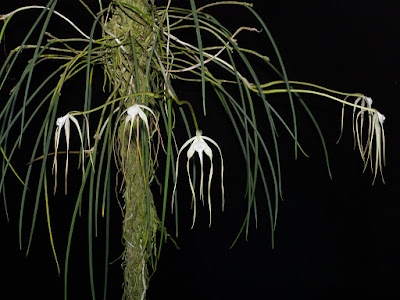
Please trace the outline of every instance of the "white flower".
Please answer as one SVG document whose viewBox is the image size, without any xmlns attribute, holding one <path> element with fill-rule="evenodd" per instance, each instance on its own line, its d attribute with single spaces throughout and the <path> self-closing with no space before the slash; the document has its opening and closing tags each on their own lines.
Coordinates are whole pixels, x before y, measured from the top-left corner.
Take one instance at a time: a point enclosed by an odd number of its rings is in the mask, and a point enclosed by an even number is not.
<svg viewBox="0 0 400 300">
<path fill-rule="evenodd" d="M 385 164 L 385 138 L 383 125 L 385 118 L 385 116 L 372 108 L 372 98 L 364 96 L 357 98 L 353 104 L 361 106 L 360 111 L 356 114 L 356 106 L 353 110 L 353 132 L 355 147 L 357 143 L 364 165 L 364 172 L 367 167 L 369 161 L 371 166 L 371 170 L 374 176 L 373 181 L 374 184 L 379 169 L 381 174 L 383 183 L 384 181 L 382 171 L 383 167 Z M 364 127 L 365 117 L 363 116 L 367 113 L 368 126 L 366 135 Z M 372 155 L 374 151 L 376 155 Z"/>
<path fill-rule="evenodd" d="M 195 193 L 191 179 L 189 169 L 189 161 L 196 151 L 198 153 L 200 160 L 201 167 L 200 190 L 200 198 L 204 204 L 203 181 L 204 177 L 203 166 L 203 151 L 210 159 L 211 165 L 209 174 L 208 189 L 208 202 L 210 218 L 210 222 L 209 224 L 211 227 L 211 198 L 210 196 L 211 182 L 213 174 L 213 154 L 211 149 L 206 142 L 206 140 L 210 142 L 216 146 L 219 151 L 221 159 L 221 179 L 222 201 L 222 210 L 224 210 L 224 204 L 225 202 L 224 197 L 223 174 L 223 159 L 221 149 L 215 141 L 208 137 L 202 136 L 202 132 L 198 130 L 195 137 L 193 137 L 186 141 L 179 151 L 178 154 L 176 166 L 176 177 L 175 184 L 172 197 L 172 207 L 174 202 L 174 195 L 176 188 L 178 175 L 179 163 L 179 159 L 180 155 L 184 149 L 191 143 L 191 144 L 187 152 L 187 170 L 189 178 L 189 182 L 194 202 L 194 209 L 192 229 L 195 223 L 196 215 L 196 198 Z"/>
<path fill-rule="evenodd" d="M 380 113 L 375 109 L 372 108 L 372 98 L 362 95 L 357 97 L 353 104 L 346 103 L 353 106 L 353 128 L 354 148 L 358 146 L 358 148 L 364 163 L 364 172 L 370 162 L 373 177 L 373 184 L 374 184 L 378 171 L 381 173 L 382 181 L 384 182 L 382 169 L 385 164 L 385 138 L 383 124 L 386 117 Z M 343 105 L 340 136 L 338 141 L 338 143 L 342 135 L 343 129 L 344 107 Z M 369 121 L 367 125 L 364 124 L 366 120 Z"/>
<path fill-rule="evenodd" d="M 368 152 L 367 160 L 365 163 L 365 168 L 369 159 L 371 162 L 371 168 L 374 175 L 373 183 L 374 184 L 377 174 L 379 168 L 383 183 L 384 181 L 382 170 L 385 163 L 385 138 L 383 124 L 385 120 L 385 116 L 377 111 L 373 115 L 372 124 L 373 130 L 371 134 L 371 137 Z M 375 139 L 375 165 L 373 165 L 372 144 Z"/>
<path fill-rule="evenodd" d="M 55 174 L 55 178 L 54 193 L 56 192 L 57 184 L 57 154 L 60 138 L 61 132 L 64 126 L 67 147 L 66 156 L 65 181 L 65 194 L 67 194 L 67 185 L 68 163 L 69 140 L 70 138 L 70 119 L 75 124 L 79 134 L 81 142 L 82 148 L 82 164 L 83 168 L 82 169 L 84 173 L 84 156 L 83 141 L 81 129 L 78 122 L 76 118 L 69 113 L 64 116 L 57 119 L 56 124 L 57 126 L 55 134 L 55 151 L 53 165 L 53 173 Z"/>
<path fill-rule="evenodd" d="M 136 104 L 134 104 L 122 112 L 120 117 L 125 113 L 127 113 L 127 118 L 126 116 L 125 122 L 124 131 L 129 122 L 131 122 L 130 127 L 129 137 L 128 144 L 128 152 L 131 139 L 133 126 L 135 120 L 137 116 L 139 117 L 137 120 L 137 126 L 139 123 L 139 118 L 142 119 L 146 126 L 148 133 L 149 139 L 150 141 L 150 131 L 148 122 L 147 117 L 143 110 L 141 109 L 144 109 L 150 112 L 156 120 L 156 116 L 152 110 L 148 107 L 144 105 Z"/>
</svg>

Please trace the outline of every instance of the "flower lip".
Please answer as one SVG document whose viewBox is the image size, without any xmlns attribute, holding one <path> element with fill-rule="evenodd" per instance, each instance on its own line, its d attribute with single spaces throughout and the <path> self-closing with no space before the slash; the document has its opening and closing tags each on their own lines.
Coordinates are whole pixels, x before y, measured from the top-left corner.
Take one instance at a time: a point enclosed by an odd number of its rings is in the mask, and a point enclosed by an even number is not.
<svg viewBox="0 0 400 300">
<path fill-rule="evenodd" d="M 196 152 L 200 153 L 205 150 L 208 146 L 207 144 L 202 137 L 202 131 L 198 130 L 196 133 L 196 137 L 195 137 L 191 146 Z"/>
<path fill-rule="evenodd" d="M 377 113 L 378 119 L 381 125 L 382 127 L 383 125 L 383 124 L 386 118 L 385 116 L 377 111 Z"/>
<path fill-rule="evenodd" d="M 142 111 L 139 106 L 140 105 L 135 104 L 133 105 L 128 108 L 127 109 L 127 114 L 133 117 L 137 115 Z"/>
<path fill-rule="evenodd" d="M 196 150 L 197 152 L 201 152 L 205 150 L 207 146 L 207 144 L 203 141 L 199 141 L 195 140 L 192 145 L 195 151 Z"/>
<path fill-rule="evenodd" d="M 63 127 L 67 119 L 70 116 L 69 113 L 65 115 L 65 116 L 57 118 L 56 123 L 57 126 L 60 127 L 61 127 L 60 129 L 60 131 L 62 127 Z"/>
</svg>

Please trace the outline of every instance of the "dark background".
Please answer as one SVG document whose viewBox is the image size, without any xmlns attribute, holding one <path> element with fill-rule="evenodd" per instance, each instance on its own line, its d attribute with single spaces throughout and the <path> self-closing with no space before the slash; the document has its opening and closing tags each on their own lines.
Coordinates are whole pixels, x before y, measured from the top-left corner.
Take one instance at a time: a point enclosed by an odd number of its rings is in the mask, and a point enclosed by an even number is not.
<svg viewBox="0 0 400 300">
<path fill-rule="evenodd" d="M 254 8 L 267 24 L 282 54 L 290 79 L 310 82 L 342 91 L 360 92 L 373 98 L 375 107 L 386 116 L 385 129 L 387 141 L 387 166 L 384 170 L 386 185 L 378 179 L 371 187 L 372 177 L 369 172 L 362 174 L 362 161 L 357 151 L 353 151 L 351 124 L 351 109 L 347 110 L 343 140 L 336 146 L 340 128 L 341 105 L 318 97 L 304 97 L 318 121 L 327 141 L 333 177 L 330 181 L 325 167 L 323 153 L 317 133 L 301 109 L 298 110 L 300 142 L 311 157 L 294 159 L 293 143 L 283 130 L 279 139 L 282 162 L 284 200 L 280 203 L 275 249 L 271 250 L 269 222 L 262 192 L 257 197 L 260 211 L 258 227 L 250 230 L 248 241 L 242 236 L 233 249 L 229 248 L 241 226 L 246 209 L 244 164 L 234 132 L 217 101 L 208 91 L 208 116 L 200 120 L 204 132 L 220 144 L 224 153 L 226 202 L 225 213 L 220 212 L 219 164 L 217 162 L 213 187 L 213 225 L 208 229 L 208 209 L 199 205 L 196 226 L 190 231 L 192 213 L 188 202 L 190 192 L 186 184 L 185 171 L 181 171 L 179 190 L 181 202 L 179 251 L 169 242 L 164 245 L 158 269 L 151 280 L 147 298 L 202 299 L 335 299 L 346 296 L 357 298 L 370 296 L 380 299 L 395 299 L 400 297 L 399 220 L 398 174 L 399 152 L 397 111 L 400 91 L 399 33 L 400 23 L 394 1 L 348 1 L 322 2 L 254 1 Z M 0 211 L 1 263 L 0 299 L 24 299 L 28 296 L 43 299 L 62 299 L 63 278 L 57 275 L 48 237 L 44 201 L 40 207 L 37 227 L 28 259 L 18 247 L 19 186 L 11 175 L 7 186 L 10 220 L 8 224 L 2 207 Z M 89 299 L 86 220 L 84 216 L 77 222 L 70 267 L 70 299 Z M 61 189 L 51 203 L 53 232 L 60 262 L 63 267 L 63 254 L 74 197 L 74 187 L 79 185 L 80 173 L 70 169 L 68 196 L 64 196 Z M 114 202 L 111 241 L 112 247 L 110 260 L 118 260 L 110 266 L 109 299 L 120 299 L 122 278 L 119 257 L 121 253 L 121 218 L 118 206 Z M 0 63 L 6 58 L 5 54 L 17 46 L 32 23 L 35 13 L 22 13 L 11 22 L 6 34 L 6 44 L 1 45 Z M 260 27 L 244 8 L 225 8 L 213 9 L 232 32 L 242 25 Z M 82 5 L 75 1 L 59 1 L 58 9 L 83 28 L 91 27 L 92 17 L 82 12 Z M 277 60 L 265 35 L 239 34 L 238 43 L 261 51 L 277 65 Z M 83 97 L 84 83 L 78 79 L 65 86 L 61 99 L 66 112 L 73 108 L 73 101 Z M 102 294 L 102 281 L 104 230 L 95 242 L 98 297 Z M 47 1 L 4 1 L 0 5 L 0 14 L 23 5 Z M 271 97 L 271 103 L 289 117 L 288 100 L 283 96 Z M 35 141 L 27 134 L 21 153 L 21 171 L 29 158 L 29 145 Z M 68 37 L 68 25 L 60 21 L 55 23 L 52 33 Z M 200 97 L 199 85 L 196 89 L 181 87 L 180 92 L 187 97 Z M 257 72 L 265 72 L 265 81 L 272 79 L 268 70 L 256 65 Z M 24 241 L 26 246 L 30 216 L 25 221 Z M 185 141 L 185 131 L 177 132 L 179 145 Z M 173 1 L 173 5 L 189 7 L 188 1 Z M 167 224 L 172 234 L 174 216 L 170 216 Z M 27 52 L 25 59 L 21 59 L 19 67 L 23 67 L 29 57 Z M 98 96 L 100 102 L 105 99 L 100 87 Z M 6 91 L 1 91 L 1 104 L 5 101 Z M 153 191 L 156 201 L 161 200 L 157 192 Z M 98 1 L 88 1 L 94 8 Z"/>
</svg>

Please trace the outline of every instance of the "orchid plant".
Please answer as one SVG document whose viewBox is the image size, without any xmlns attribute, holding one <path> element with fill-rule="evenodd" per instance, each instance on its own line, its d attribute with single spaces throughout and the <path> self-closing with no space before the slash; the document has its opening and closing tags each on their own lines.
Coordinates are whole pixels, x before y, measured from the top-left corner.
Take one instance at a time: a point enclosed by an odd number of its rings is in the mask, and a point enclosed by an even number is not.
<svg viewBox="0 0 400 300">
<path fill-rule="evenodd" d="M 0 192 L 4 194 L 4 212 L 8 215 L 4 183 L 9 169 L 23 183 L 19 227 L 19 246 L 29 252 L 43 194 L 47 208 L 45 212 L 53 254 L 59 273 L 61 272 L 54 244 L 48 204 L 47 179 L 47 159 L 53 156 L 54 193 L 57 187 L 58 157 L 66 155 L 64 188 L 67 194 L 67 179 L 69 164 L 69 154 L 79 154 L 83 174 L 80 189 L 75 202 L 67 241 L 63 271 L 65 300 L 68 295 L 70 252 L 78 212 L 83 200 L 88 203 L 89 282 L 93 300 L 98 294 L 94 279 L 93 238 L 97 236 L 99 215 L 105 218 L 106 236 L 103 298 L 107 297 L 109 254 L 110 218 L 122 218 L 122 242 L 125 248 L 121 256 L 121 264 L 124 272 L 123 299 L 145 299 L 151 274 L 155 271 L 164 241 L 172 236 L 166 231 L 167 204 L 170 200 L 174 212 L 178 210 L 177 189 L 179 165 L 182 153 L 188 146 L 186 165 L 193 205 L 192 229 L 197 216 L 195 178 L 191 176 L 190 163 L 197 165 L 196 152 L 200 162 L 200 175 L 199 198 L 204 203 L 204 173 L 208 173 L 207 196 L 210 227 L 212 217 L 211 186 L 214 170 L 212 145 L 218 150 L 221 163 L 221 193 L 217 197 L 222 198 L 222 211 L 225 204 L 223 151 L 211 132 L 205 137 L 199 129 L 197 115 L 207 113 L 206 86 L 212 88 L 231 122 L 243 155 L 247 178 L 246 195 L 249 207 L 243 214 L 244 222 L 234 242 L 244 233 L 247 237 L 252 215 L 258 216 L 255 191 L 258 186 L 265 191 L 265 201 L 268 206 L 272 248 L 282 187 L 277 123 L 281 125 L 293 139 L 296 158 L 299 151 L 305 154 L 298 138 L 297 107 L 302 107 L 314 125 L 321 141 L 329 175 L 330 171 L 327 146 L 314 116 L 303 97 L 314 95 L 343 104 L 342 121 L 345 107 L 353 108 L 353 134 L 365 166 L 371 165 L 374 182 L 378 172 L 382 173 L 385 162 L 384 116 L 372 107 L 372 100 L 360 93 L 344 93 L 309 83 L 289 80 L 278 48 L 267 26 L 249 3 L 234 1 L 223 1 L 197 6 L 195 0 L 190 0 L 190 8 L 173 7 L 170 0 L 163 6 L 153 0 L 99 1 L 96 8 L 80 0 L 82 7 L 93 16 L 92 28 L 80 28 L 57 8 L 57 0 L 49 0 L 46 6 L 39 5 L 22 7 L 0 16 L 4 23 L 0 32 L 0 42 L 12 25 L 13 16 L 31 11 L 39 15 L 18 47 L 12 50 L 0 67 L 0 90 L 4 90 L 8 79 L 21 53 L 34 52 L 9 95 L 0 97 L 0 148 L 2 155 L 2 169 Z M 257 27 L 238 26 L 232 34 L 209 9 L 223 6 L 236 6 L 250 13 L 257 23 Z M 12 164 L 16 148 L 20 146 L 25 132 L 43 110 L 45 114 L 38 129 L 27 170 L 15 169 Z M 77 102 L 74 111 L 65 114 L 61 94 L 65 83 L 80 73 L 85 75 L 85 98 Z M 33 217 L 27 246 L 23 245 L 25 210 L 25 202 L 30 197 L 31 173 L 41 162 Z M 239 43 L 242 31 L 253 34 L 259 39 L 263 36 L 271 45 L 270 58 Z M 199 112 L 192 100 L 186 100 L 173 88 L 182 83 L 199 83 L 203 110 Z M 92 105 L 93 74 L 97 71 L 104 73 L 103 89 L 108 98 L 103 103 Z M 274 94 L 286 94 L 292 118 L 287 121 L 274 106 Z M 36 67 L 47 64 L 55 68 L 34 90 L 32 80 Z M 52 30 L 52 21 L 60 19 L 77 34 L 60 39 Z M 182 129 L 175 125 L 177 121 L 184 123 L 188 138 L 179 149 L 175 133 Z M 158 182 L 162 189 L 161 211 L 157 211 L 153 198 L 154 182 Z M 124 179 L 116 187 L 117 195 L 113 198 L 111 172 L 114 165 L 112 157 L 119 172 L 116 176 Z M 266 81 L 252 68 L 255 62 L 269 70 L 273 80 Z M 165 151 L 165 164 L 160 170 L 157 158 L 160 154 L 156 145 L 161 143 Z M 119 200 L 121 214 L 109 215 L 110 202 Z M 268 142 L 257 121 L 263 118 L 270 133 Z M 80 141 L 80 150 L 70 151 L 70 138 Z M 62 129 L 65 133 L 66 151 L 59 151 Z M 195 42 L 185 39 L 188 30 L 195 34 Z M 205 171 L 204 154 L 210 159 L 210 169 Z M 97 129 L 91 133 L 89 125 L 98 119 Z M 71 121 L 75 126 L 79 135 L 71 134 Z M 48 94 L 38 97 L 45 91 L 45 87 L 52 87 Z M 86 120 L 79 125 L 77 116 L 83 116 Z M 32 42 L 36 30 L 40 33 L 36 42 Z M 87 154 L 91 161 L 84 160 Z M 19 129 L 15 136 L 14 127 Z M 178 221 L 175 230 L 178 235 Z M 165 145 L 162 136 L 168 141 Z"/>
</svg>

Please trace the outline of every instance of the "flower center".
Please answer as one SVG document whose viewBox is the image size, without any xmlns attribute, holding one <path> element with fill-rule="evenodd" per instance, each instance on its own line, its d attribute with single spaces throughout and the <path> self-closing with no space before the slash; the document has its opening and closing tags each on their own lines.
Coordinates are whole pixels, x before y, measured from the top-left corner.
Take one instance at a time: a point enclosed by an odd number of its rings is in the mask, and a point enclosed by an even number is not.
<svg viewBox="0 0 400 300">
<path fill-rule="evenodd" d="M 204 151 L 206 149 L 207 145 L 203 140 L 198 139 L 193 143 L 193 147 L 195 151 L 199 152 L 199 153 Z"/>
</svg>

